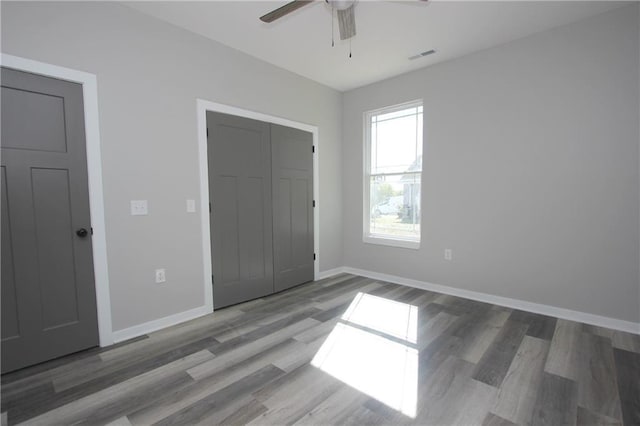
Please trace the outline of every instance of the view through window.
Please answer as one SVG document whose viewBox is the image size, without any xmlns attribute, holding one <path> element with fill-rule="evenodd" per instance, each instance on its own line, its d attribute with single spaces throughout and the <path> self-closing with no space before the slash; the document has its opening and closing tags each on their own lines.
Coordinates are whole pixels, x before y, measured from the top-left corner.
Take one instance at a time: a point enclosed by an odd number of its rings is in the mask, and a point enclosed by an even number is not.
<svg viewBox="0 0 640 426">
<path fill-rule="evenodd" d="M 409 247 L 418 245 L 420 240 L 421 190 L 423 135 L 423 107 L 421 102 L 412 103 L 371 112 L 366 114 L 366 130 L 365 145 L 366 149 L 365 204 L 365 241 L 372 242 L 383 240 L 409 243 Z"/>
</svg>

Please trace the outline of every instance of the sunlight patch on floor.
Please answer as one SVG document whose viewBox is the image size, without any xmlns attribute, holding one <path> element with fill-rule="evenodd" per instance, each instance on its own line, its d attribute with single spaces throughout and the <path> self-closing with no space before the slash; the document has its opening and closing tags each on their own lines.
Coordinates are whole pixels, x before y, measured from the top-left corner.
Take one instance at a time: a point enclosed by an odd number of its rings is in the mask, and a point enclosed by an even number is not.
<svg viewBox="0 0 640 426">
<path fill-rule="evenodd" d="M 418 314 L 416 306 L 362 293 L 359 293 L 314 357 L 311 364 L 341 381 L 412 418 L 416 416 L 418 363 L 418 350 L 414 347 L 416 343 Z"/>
</svg>

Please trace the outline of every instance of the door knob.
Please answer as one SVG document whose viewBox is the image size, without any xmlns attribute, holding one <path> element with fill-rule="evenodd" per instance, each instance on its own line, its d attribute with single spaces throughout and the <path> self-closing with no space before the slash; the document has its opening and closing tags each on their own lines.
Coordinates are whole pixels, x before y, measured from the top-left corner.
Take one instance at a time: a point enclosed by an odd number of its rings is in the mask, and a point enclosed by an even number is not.
<svg viewBox="0 0 640 426">
<path fill-rule="evenodd" d="M 79 228 L 81 229 L 76 230 L 76 235 L 79 237 L 83 238 L 87 236 L 88 235 L 88 231 L 84 228 Z"/>
</svg>

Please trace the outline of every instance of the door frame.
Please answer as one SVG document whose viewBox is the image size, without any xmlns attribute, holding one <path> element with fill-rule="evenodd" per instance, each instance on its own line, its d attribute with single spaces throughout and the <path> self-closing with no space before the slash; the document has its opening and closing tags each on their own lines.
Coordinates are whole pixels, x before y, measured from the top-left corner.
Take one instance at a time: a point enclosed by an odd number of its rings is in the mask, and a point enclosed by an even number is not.
<svg viewBox="0 0 640 426">
<path fill-rule="evenodd" d="M 202 235 L 202 243 L 205 305 L 208 312 L 213 312 L 213 293 L 212 284 L 209 278 L 212 274 L 211 239 L 209 219 L 209 200 L 207 130 L 206 111 L 222 113 L 295 128 L 312 133 L 315 152 L 313 156 L 313 196 L 316 203 L 314 210 L 314 252 L 316 256 L 314 263 L 314 280 L 318 279 L 319 273 L 320 250 L 319 243 L 320 226 L 319 219 L 320 204 L 319 197 L 319 130 L 316 126 L 246 109 L 214 102 L 198 98 L 196 102 L 200 190 L 200 204 Z"/>
<path fill-rule="evenodd" d="M 1 53 L 0 66 L 8 68 L 81 84 L 83 95 L 88 181 L 91 225 L 93 229 L 92 242 L 94 278 L 95 282 L 99 343 L 102 348 L 114 344 L 112 325 L 105 225 L 100 134 L 99 129 L 99 119 L 97 85 L 97 79 L 96 75 L 85 72 L 7 54 Z"/>
</svg>

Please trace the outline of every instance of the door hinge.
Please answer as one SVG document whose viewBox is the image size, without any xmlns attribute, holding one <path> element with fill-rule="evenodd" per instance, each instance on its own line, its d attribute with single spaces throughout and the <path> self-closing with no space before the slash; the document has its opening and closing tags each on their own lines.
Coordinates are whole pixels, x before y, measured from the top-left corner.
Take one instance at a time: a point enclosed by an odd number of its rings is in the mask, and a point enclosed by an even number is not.
<svg viewBox="0 0 640 426">
<path fill-rule="evenodd" d="M 315 146 L 312 145 L 312 153 L 315 153 Z"/>
<path fill-rule="evenodd" d="M 209 210 L 210 214 L 212 210 L 212 206 L 210 202 L 209 203 Z"/>
<path fill-rule="evenodd" d="M 313 207 L 316 207 L 316 202 L 314 199 L 312 203 Z"/>
<path fill-rule="evenodd" d="M 209 130 L 210 129 L 206 128 L 206 135 L 208 139 L 209 134 Z"/>
<path fill-rule="evenodd" d="M 212 277 L 212 285 L 214 282 L 214 275 L 210 276 Z"/>
<path fill-rule="evenodd" d="M 316 255 L 314 252 L 313 257 L 314 262 L 316 259 Z"/>
<path fill-rule="evenodd" d="M 94 231 L 93 233 L 93 229 L 91 226 L 90 230 L 90 234 L 93 235 Z"/>
</svg>

